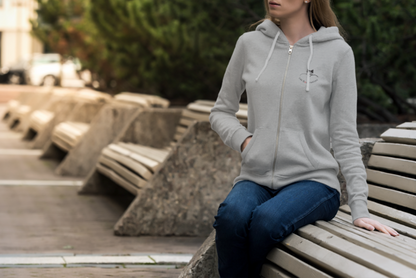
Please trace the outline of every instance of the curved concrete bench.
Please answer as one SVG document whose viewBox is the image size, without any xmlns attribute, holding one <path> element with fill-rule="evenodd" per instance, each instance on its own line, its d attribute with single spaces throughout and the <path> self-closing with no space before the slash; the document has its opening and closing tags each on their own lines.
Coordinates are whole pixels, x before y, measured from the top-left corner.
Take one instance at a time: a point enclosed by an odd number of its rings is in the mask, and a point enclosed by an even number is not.
<svg viewBox="0 0 416 278">
<path fill-rule="evenodd" d="M 416 123 L 405 123 L 393 129 L 389 129 L 381 135 L 382 140 L 367 141 L 365 149 L 371 147 L 372 153 L 368 161 L 364 159 L 367 169 L 367 180 L 369 188 L 369 194 L 368 207 L 372 218 L 397 230 L 401 235 L 397 237 L 390 237 L 375 231 L 370 231 L 356 227 L 351 223 L 350 208 L 346 205 L 341 206 L 335 218 L 329 222 L 323 221 L 318 221 L 312 225 L 307 225 L 288 237 L 268 254 L 267 261 L 262 270 L 262 275 L 267 278 L 284 277 L 416 277 Z M 179 277 L 218 277 L 215 244 L 215 232 L 212 233 Z"/>
<path fill-rule="evenodd" d="M 80 193 L 87 194 L 110 194 L 121 193 L 116 189 L 121 187 L 137 197 L 115 226 L 115 233 L 121 235 L 138 235 L 142 234 L 161 235 L 207 235 L 211 229 L 208 221 L 209 217 L 213 217 L 220 201 L 230 188 L 222 185 L 231 183 L 230 174 L 239 172 L 239 155 L 224 145 L 214 131 L 210 128 L 209 119 L 209 113 L 215 102 L 199 100 L 188 105 L 186 109 L 182 110 L 175 125 L 170 127 L 174 132 L 169 140 L 163 140 L 162 147 L 153 147 L 146 145 L 145 140 L 133 140 L 134 134 L 138 130 L 132 126 L 123 137 L 106 147 L 102 152 L 97 164 L 96 169 L 86 180 L 85 184 Z M 247 112 L 242 109 L 238 114 L 244 123 Z M 157 138 L 163 135 L 154 132 L 149 135 L 149 145 L 151 138 Z M 137 117 L 140 123 L 144 123 L 144 118 Z M 183 196 L 178 203 L 178 195 Z M 187 212 L 190 217 L 183 217 Z M 140 131 L 147 134 L 150 132 Z"/>
<path fill-rule="evenodd" d="M 30 92 L 23 92 L 17 101 L 10 101 L 8 105 L 8 111 L 5 113 L 4 118 L 7 122 L 9 127 L 16 130 L 21 131 L 25 130 L 27 128 L 28 120 L 31 112 L 44 106 L 46 102 L 47 102 L 51 95 L 52 89 L 51 87 L 40 87 L 36 88 L 32 88 Z"/>
<path fill-rule="evenodd" d="M 90 121 L 83 121 L 89 125 L 88 129 L 85 125 L 81 133 L 81 130 L 70 132 L 69 128 L 63 129 L 62 125 L 68 121 L 62 122 L 57 130 L 59 134 L 53 133 L 52 140 L 52 144 L 58 148 L 69 153 L 63 159 L 57 168 L 55 172 L 60 175 L 81 176 L 85 176 L 94 168 L 97 161 L 103 148 L 114 140 L 125 128 L 131 121 L 135 117 L 144 110 L 150 109 L 154 106 L 165 106 L 169 105 L 169 101 L 156 96 L 127 93 L 120 93 L 117 98 L 113 98 L 105 103 Z M 67 139 L 72 138 L 70 142 L 63 142 L 65 131 L 70 135 Z M 73 127 L 78 121 L 74 117 L 71 124 Z M 59 159 L 59 150 L 55 154 Z M 85 159 L 78 159 L 82 156 Z M 122 97 L 127 95 L 127 98 Z"/>
</svg>

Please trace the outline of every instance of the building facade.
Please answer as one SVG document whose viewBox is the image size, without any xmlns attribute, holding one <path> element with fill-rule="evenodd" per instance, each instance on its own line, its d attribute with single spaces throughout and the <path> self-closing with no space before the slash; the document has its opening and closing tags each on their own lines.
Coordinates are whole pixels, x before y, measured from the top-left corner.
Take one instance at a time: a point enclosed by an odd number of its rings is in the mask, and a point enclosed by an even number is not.
<svg viewBox="0 0 416 278">
<path fill-rule="evenodd" d="M 0 67 L 8 67 L 24 59 L 28 59 L 33 53 L 43 53 L 43 46 L 41 42 L 30 34 L 31 26 L 29 20 L 36 17 L 36 13 L 35 11 L 37 4 L 35 0 L 0 0 Z"/>
</svg>

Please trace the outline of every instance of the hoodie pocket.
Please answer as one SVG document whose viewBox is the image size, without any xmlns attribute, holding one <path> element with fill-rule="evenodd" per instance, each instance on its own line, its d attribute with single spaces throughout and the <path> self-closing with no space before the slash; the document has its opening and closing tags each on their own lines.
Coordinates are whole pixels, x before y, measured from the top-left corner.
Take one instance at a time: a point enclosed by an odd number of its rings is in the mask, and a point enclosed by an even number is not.
<svg viewBox="0 0 416 278">
<path fill-rule="evenodd" d="M 276 137 L 276 131 L 267 128 L 261 127 L 254 131 L 253 136 L 249 143 L 243 151 L 242 154 L 242 158 L 243 168 L 253 174 L 259 175 L 263 175 L 271 170 L 273 162 L 273 157 Z"/>
<path fill-rule="evenodd" d="M 294 130 L 285 128 L 280 131 L 279 148 L 278 147 L 277 161 L 276 174 L 280 176 L 287 177 L 292 177 L 296 175 L 314 170 L 318 167 L 318 162 L 314 158 L 312 153 L 307 143 L 304 135 L 302 131 Z"/>
</svg>

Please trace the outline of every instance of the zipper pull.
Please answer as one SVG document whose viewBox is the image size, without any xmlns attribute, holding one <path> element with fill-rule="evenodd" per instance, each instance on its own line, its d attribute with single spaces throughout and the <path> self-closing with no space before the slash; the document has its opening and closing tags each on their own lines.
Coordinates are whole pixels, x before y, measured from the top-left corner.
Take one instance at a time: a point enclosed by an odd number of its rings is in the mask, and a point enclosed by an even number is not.
<svg viewBox="0 0 416 278">
<path fill-rule="evenodd" d="M 288 54 L 291 55 L 292 53 L 293 45 L 290 45 L 290 47 L 288 51 Z"/>
</svg>

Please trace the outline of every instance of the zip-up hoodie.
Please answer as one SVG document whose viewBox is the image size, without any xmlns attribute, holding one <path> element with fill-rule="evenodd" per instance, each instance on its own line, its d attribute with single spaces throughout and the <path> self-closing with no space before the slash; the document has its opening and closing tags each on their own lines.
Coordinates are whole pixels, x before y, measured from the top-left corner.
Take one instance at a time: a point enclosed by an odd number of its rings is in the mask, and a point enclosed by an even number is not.
<svg viewBox="0 0 416 278">
<path fill-rule="evenodd" d="M 281 29 L 270 20 L 266 20 L 253 31 L 245 33 L 239 37 L 224 76 L 222 85 L 216 102 L 211 111 L 210 118 L 211 127 L 221 138 L 226 145 L 241 153 L 242 159 L 241 172 L 234 180 L 233 185 L 242 180 L 250 180 L 273 189 L 278 189 L 297 181 L 312 180 L 325 184 L 340 191 L 340 186 L 337 176 L 340 164 L 347 183 L 348 203 L 352 212 L 352 220 L 363 217 L 369 217 L 367 206 L 368 187 L 366 181 L 366 172 L 362 160 L 356 126 L 357 94 L 354 59 L 352 49 L 339 34 L 338 27 L 322 27 L 317 31 L 301 39 L 291 46 Z M 239 122 L 235 115 L 238 110 L 241 94 L 247 91 L 248 107 L 248 124 L 247 129 Z M 241 145 L 249 135 L 253 137 L 242 152 Z M 330 139 L 331 137 L 335 159 L 330 152 Z"/>
</svg>

